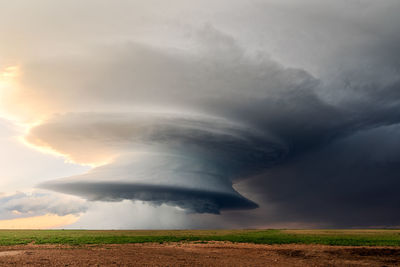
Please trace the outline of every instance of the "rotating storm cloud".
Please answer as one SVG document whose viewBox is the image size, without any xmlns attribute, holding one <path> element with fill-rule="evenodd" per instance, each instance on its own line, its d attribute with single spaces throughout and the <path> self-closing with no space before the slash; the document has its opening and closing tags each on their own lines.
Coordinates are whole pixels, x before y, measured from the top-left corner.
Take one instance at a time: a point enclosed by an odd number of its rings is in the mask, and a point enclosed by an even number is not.
<svg viewBox="0 0 400 267">
<path fill-rule="evenodd" d="M 70 162 L 91 166 L 88 171 L 77 174 L 37 180 L 37 187 L 46 191 L 78 196 L 82 200 L 68 202 L 83 206 L 75 209 L 84 214 L 89 209 L 81 202 L 84 198 L 89 203 L 144 202 L 156 207 L 173 207 L 190 217 L 205 221 L 204 226 L 213 225 L 235 227 L 282 225 L 294 222 L 300 225 L 343 226 L 399 225 L 398 207 L 400 135 L 400 67 L 398 23 L 399 4 L 393 1 L 382 3 L 351 1 L 337 1 L 324 5 L 316 1 L 297 3 L 278 1 L 223 2 L 223 6 L 207 1 L 201 4 L 177 2 L 157 20 L 151 5 L 133 2 L 110 7 L 124 22 L 109 20 L 100 15 L 107 11 L 101 6 L 96 6 L 97 13 L 90 19 L 78 16 L 80 22 L 89 20 L 82 29 L 66 27 L 65 37 L 47 42 L 32 38 L 32 46 L 40 49 L 24 52 L 24 56 L 13 69 L 19 76 L 1 90 L 1 113 L 3 117 L 27 127 L 24 142 L 34 147 L 61 155 Z M 47 16 L 53 12 L 65 13 L 45 0 L 47 8 L 43 12 Z M 69 20 L 62 16 L 56 19 L 60 25 Z M 6 61 L 16 63 L 15 57 L 11 52 Z M 75 9 L 67 3 L 63 3 L 65 10 Z M 97 30 L 95 34 L 87 30 L 88 25 Z M 56 29 L 46 26 L 49 34 Z M 94 12 L 86 7 L 84 14 Z M 129 16 L 135 11 L 142 16 Z M 1 44 L 10 51 L 11 45 Z"/>
<path fill-rule="evenodd" d="M 85 174 L 45 183 L 41 187 L 67 193 L 76 194 L 92 200 L 104 200 L 109 201 L 127 199 L 149 201 L 153 203 L 165 203 L 195 212 L 219 213 L 219 209 L 248 209 L 257 208 L 256 204 L 237 193 L 231 186 L 234 181 L 264 169 L 281 158 L 285 152 L 284 145 L 263 133 L 219 119 L 196 116 L 183 116 L 179 114 L 156 114 L 140 112 L 131 114 L 69 114 L 33 129 L 30 138 L 43 144 L 47 134 L 66 145 L 62 135 L 72 139 L 67 146 L 72 147 L 81 146 L 80 143 L 87 143 L 96 138 L 95 146 L 105 146 L 105 150 L 114 150 L 117 154 L 111 163 L 97 167 Z M 45 144 L 51 146 L 60 151 L 55 140 Z"/>
</svg>

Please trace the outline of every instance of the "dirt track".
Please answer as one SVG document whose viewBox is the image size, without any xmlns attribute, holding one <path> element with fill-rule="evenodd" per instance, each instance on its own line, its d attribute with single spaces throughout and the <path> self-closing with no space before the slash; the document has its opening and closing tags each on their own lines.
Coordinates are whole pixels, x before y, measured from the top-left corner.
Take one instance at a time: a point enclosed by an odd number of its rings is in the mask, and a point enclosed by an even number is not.
<svg viewBox="0 0 400 267">
<path fill-rule="evenodd" d="M 215 242 L 206 244 L 196 243 L 146 244 L 103 245 L 73 247 L 62 245 L 33 245 L 0 247 L 0 266 L 396 266 L 400 265 L 400 248 L 380 247 L 337 247 L 317 245 L 270 245 L 236 244 L 221 242 Z"/>
</svg>

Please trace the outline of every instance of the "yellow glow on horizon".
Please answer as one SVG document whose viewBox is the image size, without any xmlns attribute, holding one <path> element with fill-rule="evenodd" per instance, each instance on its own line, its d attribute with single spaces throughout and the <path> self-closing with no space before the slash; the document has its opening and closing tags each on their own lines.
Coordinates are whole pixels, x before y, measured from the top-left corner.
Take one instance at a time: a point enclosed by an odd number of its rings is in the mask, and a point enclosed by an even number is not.
<svg viewBox="0 0 400 267">
<path fill-rule="evenodd" d="M 30 148 L 45 154 L 49 154 L 58 157 L 63 157 L 67 163 L 73 163 L 85 166 L 96 167 L 108 163 L 111 159 L 105 156 L 95 162 L 82 162 L 74 160 L 68 155 L 59 152 L 46 144 L 29 142 L 26 137 L 31 129 L 43 123 L 48 118 L 49 114 L 40 112 L 39 107 L 45 107 L 46 103 L 39 105 L 35 97 L 31 95 L 27 99 L 24 94 L 20 84 L 18 79 L 21 75 L 21 71 L 19 66 L 8 66 L 0 70 L 0 117 L 12 122 L 13 124 L 17 126 L 21 134 L 15 137 L 17 141 Z M 32 112 L 32 103 L 36 107 L 35 112 Z"/>
<path fill-rule="evenodd" d="M 17 80 L 17 78 L 20 74 L 20 70 L 18 66 L 10 66 L 8 67 L 3 68 L 5 69 L 0 70 L 0 117 L 5 118 L 10 120 L 14 120 L 17 118 L 15 118 L 8 113 L 4 107 L 7 102 L 6 96 L 8 96 L 13 90 L 14 89 L 18 87 Z"/>
<path fill-rule="evenodd" d="M 44 101 L 38 97 L 35 90 L 30 90 L 25 93 L 25 88 L 21 82 L 21 77 L 24 75 L 20 67 L 16 65 L 14 66 L 10 66 L 0 69 L 0 117 L 14 122 L 17 124 L 36 124 L 41 120 L 46 119 L 49 114 L 48 112 L 50 103 Z"/>
<path fill-rule="evenodd" d="M 79 216 L 71 215 L 71 214 L 63 216 L 52 214 L 45 214 L 47 215 L 23 218 L 19 218 L 6 220 L 0 220 L 0 229 L 47 229 L 61 227 L 75 223 L 79 218 Z"/>
<path fill-rule="evenodd" d="M 12 88 L 15 84 L 15 80 L 17 76 L 18 78 L 19 72 L 19 68 L 16 66 L 5 67 L 1 72 L 0 70 L 0 97 L 8 90 L 12 89 Z"/>
<path fill-rule="evenodd" d="M 2 78 L 4 79 L 16 77 L 18 76 L 19 70 L 18 66 L 9 66 L 11 67 L 6 67 L 3 72 L 2 74 Z"/>
</svg>

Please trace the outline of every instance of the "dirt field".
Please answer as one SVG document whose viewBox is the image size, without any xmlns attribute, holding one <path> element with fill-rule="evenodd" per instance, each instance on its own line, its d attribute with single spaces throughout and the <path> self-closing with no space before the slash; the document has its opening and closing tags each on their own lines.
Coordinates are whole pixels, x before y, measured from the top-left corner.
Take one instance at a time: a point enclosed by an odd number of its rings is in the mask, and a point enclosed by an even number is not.
<svg viewBox="0 0 400 267">
<path fill-rule="evenodd" d="M 4 246 L 0 247 L 0 266 L 398 266 L 400 262 L 400 247 L 345 247 L 318 245 L 259 245 L 242 243 L 238 244 L 223 242 L 210 242 L 208 243 L 180 243 L 158 244 L 151 243 L 139 244 L 104 245 L 88 245 L 75 247 L 66 245 L 38 245 Z"/>
</svg>

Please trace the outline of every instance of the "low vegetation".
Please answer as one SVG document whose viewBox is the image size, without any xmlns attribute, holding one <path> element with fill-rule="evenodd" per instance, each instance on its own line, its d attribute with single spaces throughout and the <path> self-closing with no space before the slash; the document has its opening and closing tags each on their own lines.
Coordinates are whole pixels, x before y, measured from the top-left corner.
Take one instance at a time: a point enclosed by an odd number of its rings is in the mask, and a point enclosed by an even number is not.
<svg viewBox="0 0 400 267">
<path fill-rule="evenodd" d="M 27 244 L 31 243 L 38 244 L 68 244 L 72 245 L 95 244 L 115 244 L 134 243 L 155 242 L 159 243 L 170 242 L 197 242 L 220 241 L 241 242 L 261 244 L 312 244 L 364 246 L 400 246 L 400 230 L 277 230 L 272 230 L 157 230 L 153 231 L 137 230 L 106 231 L 92 230 L 0 230 L 0 245 L 8 245 Z"/>
</svg>

